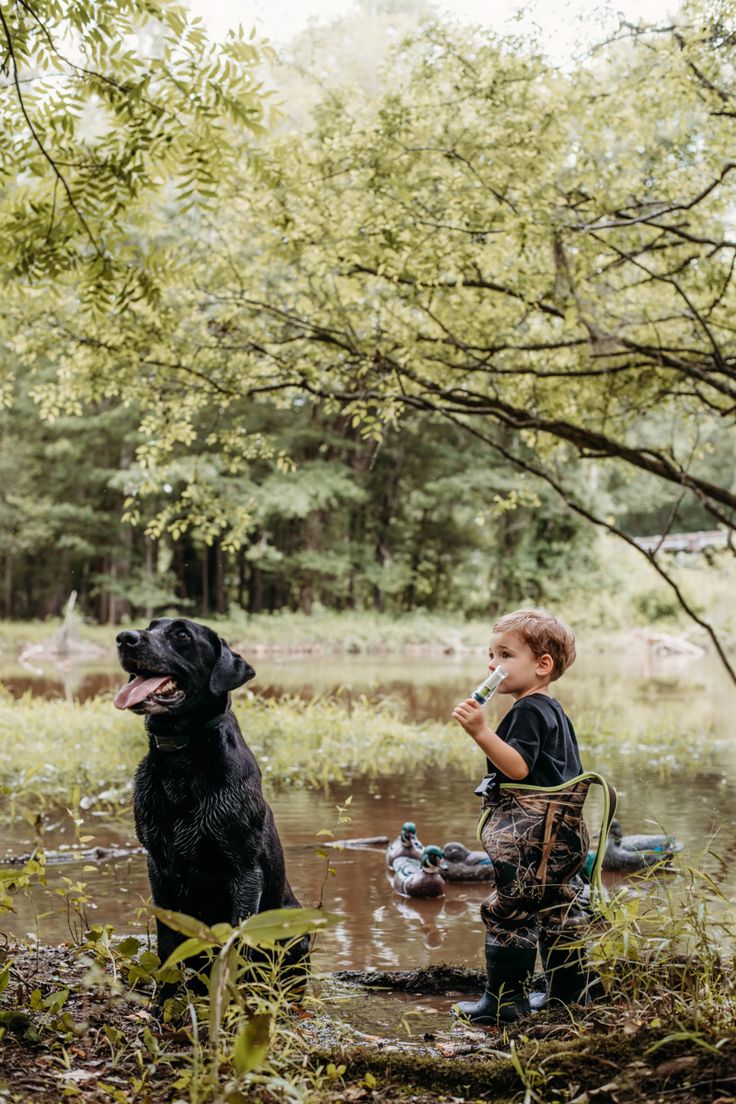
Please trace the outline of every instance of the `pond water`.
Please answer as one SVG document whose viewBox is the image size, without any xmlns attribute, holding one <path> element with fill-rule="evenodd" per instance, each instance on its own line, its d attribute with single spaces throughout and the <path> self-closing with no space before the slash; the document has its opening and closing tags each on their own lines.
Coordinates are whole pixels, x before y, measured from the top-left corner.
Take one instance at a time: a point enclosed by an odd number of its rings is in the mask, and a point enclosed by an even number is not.
<svg viewBox="0 0 736 1104">
<path fill-rule="evenodd" d="M 584 764 L 609 775 L 621 794 L 620 818 L 626 831 L 659 831 L 661 825 L 684 842 L 683 858 L 706 869 L 728 895 L 736 894 L 736 756 L 731 738 L 736 695 L 711 659 L 687 662 L 656 659 L 634 646 L 614 655 L 583 655 L 558 687 L 559 698 L 577 722 Z M 424 843 L 458 839 L 472 845 L 477 808 L 472 779 L 484 772 L 481 757 L 470 741 L 466 770 L 445 771 L 419 766 L 410 776 L 358 780 L 325 793 L 298 789 L 271 791 L 269 795 L 286 849 L 289 878 L 303 905 L 314 905 L 322 896 L 326 907 L 345 916 L 340 926 L 320 936 L 315 957 L 319 969 L 413 968 L 442 962 L 478 966 L 484 938 L 478 908 L 487 891 L 482 885 L 450 885 L 444 898 L 430 902 L 399 898 L 390 885 L 382 851 L 333 850 L 329 860 L 336 874 L 328 875 L 326 861 L 315 854 L 319 828 L 335 829 L 335 807 L 351 795 L 351 823 L 340 827 L 340 836 L 395 835 L 404 819 L 415 820 Z M 406 720 L 446 719 L 453 705 L 479 681 L 486 669 L 483 656 L 446 656 L 261 659 L 253 691 L 267 695 L 293 693 L 307 697 L 338 692 L 378 701 L 391 696 Z M 144 858 L 135 854 L 123 860 L 99 862 L 83 870 L 80 864 L 61 864 L 50 869 L 52 888 L 60 888 L 64 876 L 86 883 L 89 922 L 113 924 L 119 932 L 143 931 L 146 920 L 135 912 L 149 899 Z M 58 898 L 48 892 L 16 898 L 17 913 L 1 920 L 8 934 L 34 934 L 48 942 L 69 939 L 69 923 L 77 925 Z M 114 665 L 73 673 L 74 685 L 58 674 L 52 687 L 49 671 L 27 676 L 31 683 L 21 686 L 16 669 L 3 680 L 11 690 L 83 697 L 90 691 L 110 693 L 120 683 Z M 76 832 L 93 838 L 84 845 L 136 844 L 129 814 L 117 821 L 90 812 Z M 621 753 L 616 738 L 633 724 L 662 733 L 661 748 Z M 10 854 L 29 850 L 33 843 L 33 826 L 21 822 L 4 830 L 4 850 Z M 74 825 L 63 809 L 44 838 L 47 849 L 74 842 Z M 599 806 L 591 794 L 588 821 L 593 830 L 599 825 Z M 511 703 L 500 698 L 492 704 L 496 716 Z"/>
</svg>

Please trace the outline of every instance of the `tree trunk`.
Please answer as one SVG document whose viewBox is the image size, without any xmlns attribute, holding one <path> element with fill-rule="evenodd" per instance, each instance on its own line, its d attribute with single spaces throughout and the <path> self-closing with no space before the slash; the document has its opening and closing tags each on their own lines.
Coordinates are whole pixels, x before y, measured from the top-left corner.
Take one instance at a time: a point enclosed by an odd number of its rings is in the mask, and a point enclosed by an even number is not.
<svg viewBox="0 0 736 1104">
<path fill-rule="evenodd" d="M 263 575 L 260 569 L 255 563 L 251 563 L 248 576 L 248 592 L 247 609 L 250 614 L 260 613 L 263 608 Z"/>
<path fill-rule="evenodd" d="M 108 591 L 102 587 L 98 594 L 98 621 L 101 625 L 107 623 L 108 615 Z M 101 574 L 107 574 L 107 561 L 103 559 L 101 563 Z"/>
<path fill-rule="evenodd" d="M 237 600 L 238 606 L 242 609 L 244 608 L 246 569 L 245 553 L 241 550 L 237 559 Z"/>
<path fill-rule="evenodd" d="M 307 551 L 318 553 L 321 548 L 320 536 L 321 530 L 321 516 L 320 511 L 314 511 L 305 518 L 302 537 L 302 548 Z M 307 568 L 300 586 L 298 609 L 308 615 L 311 614 L 315 597 L 315 577 L 314 572 L 311 568 Z"/>
<path fill-rule="evenodd" d="M 152 598 L 152 593 L 155 575 L 155 548 L 153 540 L 149 536 L 144 536 L 144 569 L 149 588 L 147 596 L 144 614 L 147 621 L 152 620 L 154 610 Z"/>
<path fill-rule="evenodd" d="M 5 558 L 4 571 L 4 585 L 3 589 L 4 597 L 4 616 L 9 619 L 13 617 L 13 557 L 11 553 L 8 553 Z"/>
<path fill-rule="evenodd" d="M 117 603 L 113 588 L 117 578 L 117 564 L 113 558 L 110 567 L 111 588 L 108 597 L 107 624 L 112 625 L 116 624 L 117 612 Z"/>
<path fill-rule="evenodd" d="M 226 555 L 223 551 L 219 539 L 214 546 L 215 570 L 215 609 L 218 614 L 224 614 L 227 610 L 227 597 L 225 581 L 226 577 Z"/>
<path fill-rule="evenodd" d="M 201 562 L 201 614 L 205 617 L 209 615 L 210 611 L 210 594 L 209 571 L 210 550 L 208 545 L 205 545 L 202 551 Z"/>
</svg>

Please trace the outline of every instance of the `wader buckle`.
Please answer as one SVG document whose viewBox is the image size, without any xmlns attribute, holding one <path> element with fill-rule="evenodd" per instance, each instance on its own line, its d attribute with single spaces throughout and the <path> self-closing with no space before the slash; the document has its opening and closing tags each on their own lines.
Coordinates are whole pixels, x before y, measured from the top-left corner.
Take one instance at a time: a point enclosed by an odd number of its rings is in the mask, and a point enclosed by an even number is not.
<svg viewBox="0 0 736 1104">
<path fill-rule="evenodd" d="M 496 773 L 490 773 L 485 775 L 473 793 L 482 798 L 483 807 L 487 808 L 497 804 L 500 798 L 500 784 Z"/>
</svg>

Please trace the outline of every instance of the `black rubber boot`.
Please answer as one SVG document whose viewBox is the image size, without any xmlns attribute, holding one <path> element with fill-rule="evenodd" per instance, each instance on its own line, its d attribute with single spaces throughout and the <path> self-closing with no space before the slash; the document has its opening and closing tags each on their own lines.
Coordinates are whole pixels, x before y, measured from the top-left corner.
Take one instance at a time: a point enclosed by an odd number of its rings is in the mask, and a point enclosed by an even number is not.
<svg viewBox="0 0 736 1104">
<path fill-rule="evenodd" d="M 550 1000 L 555 1000 L 567 1005 L 588 1003 L 589 971 L 585 962 L 585 948 L 578 944 L 551 942 L 541 939 L 540 944 L 540 952 L 547 982 L 547 992 L 534 992 L 530 994 L 529 1000 L 531 1011 L 538 1011 L 546 1007 Z"/>
<path fill-rule="evenodd" d="M 487 980 L 486 988 L 478 1002 L 461 1002 L 453 1006 L 453 1012 L 460 1017 L 480 1025 L 494 1025 L 510 1023 L 529 1014 L 530 1008 L 526 993 L 526 986 L 534 966 L 537 950 L 533 947 L 506 947 L 495 944 L 486 937 L 485 949 Z"/>
</svg>

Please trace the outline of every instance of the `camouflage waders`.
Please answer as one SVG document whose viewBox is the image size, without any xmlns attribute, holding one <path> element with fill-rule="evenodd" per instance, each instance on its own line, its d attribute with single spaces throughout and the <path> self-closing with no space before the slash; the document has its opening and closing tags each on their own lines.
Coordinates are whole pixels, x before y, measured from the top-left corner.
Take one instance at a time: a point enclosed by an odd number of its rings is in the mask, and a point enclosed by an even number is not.
<svg viewBox="0 0 736 1104">
<path fill-rule="evenodd" d="M 591 771 L 554 788 L 538 788 L 508 783 L 493 787 L 485 798 L 477 835 L 493 864 L 494 888 L 481 907 L 481 915 L 487 930 L 489 942 L 500 947 L 535 948 L 541 936 L 545 943 L 580 938 L 580 929 L 591 921 L 590 912 L 576 902 L 582 885 L 575 877 L 585 864 L 590 840 L 581 810 L 592 781 L 605 785 L 607 807 L 591 884 L 600 887 L 600 870 L 608 829 L 615 807 L 615 791 Z"/>
<path fill-rule="evenodd" d="M 572 881 L 585 862 L 588 848 L 588 834 L 581 814 L 591 781 L 604 786 L 604 821 L 591 879 L 592 903 L 602 891 L 600 868 L 615 804 L 615 791 L 599 776 L 590 771 L 555 787 L 537 787 L 514 783 L 496 784 L 495 775 L 488 775 L 475 792 L 483 797 L 483 807 L 477 835 L 492 860 L 495 886 L 480 910 L 486 928 L 485 953 L 487 982 L 483 993 L 477 1002 L 458 1002 L 453 1011 L 470 1022 L 490 1026 L 512 1023 L 554 999 L 566 1005 L 587 999 L 589 983 L 585 952 L 580 945 L 581 930 L 592 916 L 576 902 L 583 883 Z M 530 996 L 527 992 L 539 944 L 546 978 L 545 992 Z"/>
</svg>

